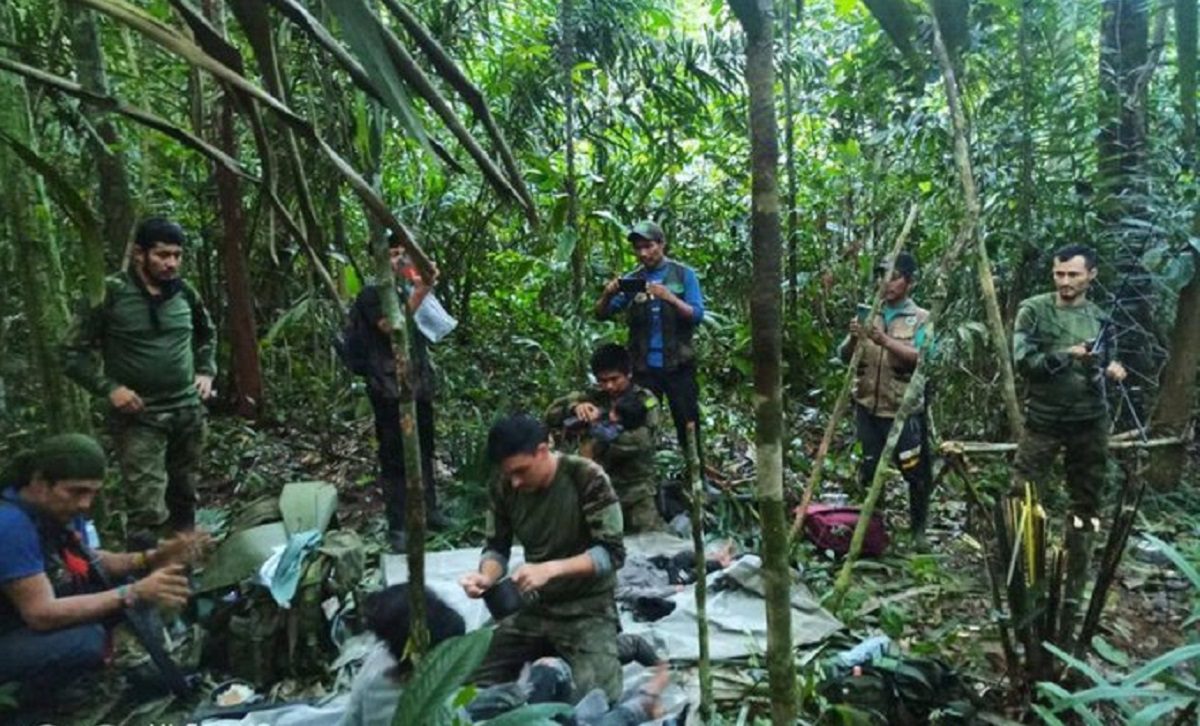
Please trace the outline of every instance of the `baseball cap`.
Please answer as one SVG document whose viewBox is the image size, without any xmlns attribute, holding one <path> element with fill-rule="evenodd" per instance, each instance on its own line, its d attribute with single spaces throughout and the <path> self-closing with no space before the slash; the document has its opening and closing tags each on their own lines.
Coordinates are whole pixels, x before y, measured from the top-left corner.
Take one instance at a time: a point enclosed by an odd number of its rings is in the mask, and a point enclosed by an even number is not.
<svg viewBox="0 0 1200 726">
<path fill-rule="evenodd" d="M 911 253 L 906 252 L 902 252 L 897 255 L 893 271 L 910 280 L 914 278 L 918 272 L 918 267 L 916 259 Z M 886 272 L 888 266 L 886 258 L 875 265 L 876 273 L 881 274 Z"/>
<path fill-rule="evenodd" d="M 631 228 L 627 235 L 627 238 L 631 243 L 637 239 L 643 239 L 661 242 L 664 241 L 664 235 L 660 226 L 652 221 L 646 220 L 638 223 Z"/>
</svg>

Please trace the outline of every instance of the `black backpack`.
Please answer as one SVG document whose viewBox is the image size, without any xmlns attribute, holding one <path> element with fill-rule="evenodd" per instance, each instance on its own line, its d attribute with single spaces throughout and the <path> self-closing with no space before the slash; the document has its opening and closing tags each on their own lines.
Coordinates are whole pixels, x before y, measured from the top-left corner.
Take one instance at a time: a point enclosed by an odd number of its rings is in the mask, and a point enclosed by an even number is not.
<svg viewBox="0 0 1200 726">
<path fill-rule="evenodd" d="M 820 686 L 820 693 L 831 706 L 846 708 L 867 723 L 891 726 L 915 726 L 932 723 L 947 724 L 970 724 L 975 714 L 973 695 L 955 670 L 941 660 L 930 658 L 884 656 L 851 669 L 840 668 Z M 820 723 L 834 723 L 833 714 L 826 714 Z"/>
</svg>

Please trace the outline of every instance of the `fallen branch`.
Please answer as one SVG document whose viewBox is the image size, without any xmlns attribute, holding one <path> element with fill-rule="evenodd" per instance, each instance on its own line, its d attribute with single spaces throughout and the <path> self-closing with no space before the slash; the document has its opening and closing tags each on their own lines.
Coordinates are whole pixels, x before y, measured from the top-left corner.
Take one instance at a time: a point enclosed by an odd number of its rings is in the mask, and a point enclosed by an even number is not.
<svg viewBox="0 0 1200 726">
<path fill-rule="evenodd" d="M 939 452 L 944 456 L 963 456 L 975 454 L 1003 454 L 1016 451 L 1018 447 L 1017 443 L 1003 442 L 944 441 L 939 448 Z M 1179 436 L 1160 437 L 1144 441 L 1125 438 L 1121 435 L 1116 435 L 1109 438 L 1108 448 L 1114 450 L 1123 450 L 1134 449 L 1139 450 L 1159 448 L 1186 444 L 1191 438 L 1190 433 Z"/>
</svg>

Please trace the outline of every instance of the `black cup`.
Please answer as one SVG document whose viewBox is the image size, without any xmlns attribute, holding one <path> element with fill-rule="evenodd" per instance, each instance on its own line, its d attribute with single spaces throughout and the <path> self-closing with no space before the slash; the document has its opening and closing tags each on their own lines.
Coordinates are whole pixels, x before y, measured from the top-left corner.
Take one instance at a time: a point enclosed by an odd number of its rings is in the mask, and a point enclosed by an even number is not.
<svg viewBox="0 0 1200 726">
<path fill-rule="evenodd" d="M 506 577 L 497 582 L 483 594 L 485 604 L 493 619 L 498 621 L 520 610 L 525 604 L 524 598 L 517 586 L 511 579 Z"/>
</svg>

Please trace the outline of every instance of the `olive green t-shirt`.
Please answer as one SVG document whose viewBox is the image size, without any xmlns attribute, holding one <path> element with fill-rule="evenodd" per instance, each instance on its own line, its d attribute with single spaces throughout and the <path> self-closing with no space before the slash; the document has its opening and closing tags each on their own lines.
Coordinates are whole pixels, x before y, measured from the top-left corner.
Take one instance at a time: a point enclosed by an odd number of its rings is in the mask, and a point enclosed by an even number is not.
<svg viewBox="0 0 1200 726">
<path fill-rule="evenodd" d="M 501 477 L 490 487 L 491 504 L 486 521 L 484 558 L 492 558 L 506 566 L 514 539 L 523 545 L 525 562 L 538 563 L 572 557 L 598 547 L 604 550 L 611 562 L 611 569 L 599 576 L 551 581 L 539 592 L 539 600 L 542 605 L 558 605 L 576 602 L 606 601 L 611 604 L 616 581 L 615 572 L 624 563 L 623 522 L 619 503 L 607 476 L 599 466 L 590 460 L 566 454 L 558 454 L 558 466 L 554 479 L 546 489 L 516 492 L 508 480 Z"/>
<path fill-rule="evenodd" d="M 1027 382 L 1026 413 L 1029 424 L 1036 428 L 1047 429 L 1062 425 L 1096 420 L 1106 415 L 1106 406 L 1100 380 L 1102 373 L 1098 360 L 1084 362 L 1073 358 L 1065 351 L 1073 346 L 1094 341 L 1101 332 L 1106 315 L 1091 300 L 1077 306 L 1065 307 L 1057 305 L 1057 293 L 1048 293 L 1026 299 L 1020 305 L 1014 326 L 1013 343 L 1014 362 L 1017 370 Z"/>
</svg>

